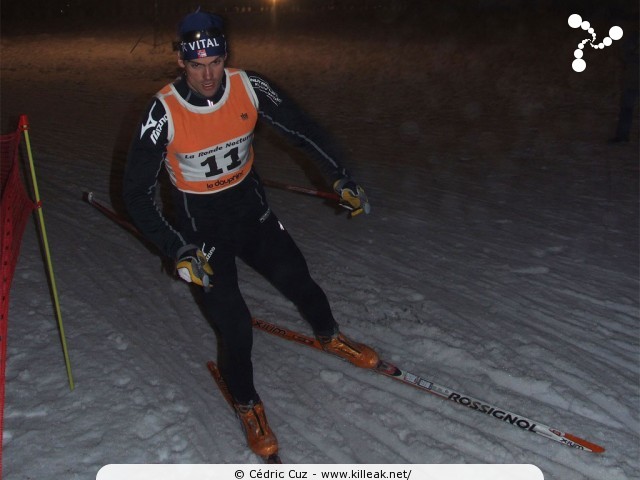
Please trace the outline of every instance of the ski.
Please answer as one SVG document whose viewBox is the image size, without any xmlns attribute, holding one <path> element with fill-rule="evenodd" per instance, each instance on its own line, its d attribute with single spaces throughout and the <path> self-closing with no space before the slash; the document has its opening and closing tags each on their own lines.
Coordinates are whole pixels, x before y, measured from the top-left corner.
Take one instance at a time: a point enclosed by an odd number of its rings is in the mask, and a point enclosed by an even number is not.
<svg viewBox="0 0 640 480">
<path fill-rule="evenodd" d="M 382 360 L 370 370 L 439 397 L 487 415 L 524 430 L 532 432 L 549 439 L 579 450 L 595 453 L 601 453 L 605 451 L 603 447 L 567 432 L 545 425 L 442 385 L 402 369 L 388 361 Z M 321 346 L 315 338 L 281 327 L 259 319 L 253 319 L 253 326 L 262 331 L 323 351 Z M 111 208 L 98 200 L 92 192 L 84 192 L 83 198 L 106 216 L 138 237 L 144 239 L 136 227 L 122 217 Z"/>
<path fill-rule="evenodd" d="M 446 400 L 452 401 L 457 404 L 485 414 L 526 431 L 532 432 L 549 439 L 579 450 L 595 453 L 601 453 L 605 451 L 603 447 L 574 435 L 540 423 L 497 406 L 470 396 L 407 371 L 385 360 L 380 360 L 378 364 L 370 370 Z M 314 338 L 254 317 L 253 323 L 255 329 L 322 351 L 322 345 Z"/>
<path fill-rule="evenodd" d="M 218 368 L 215 362 L 211 361 L 206 363 L 211 374 L 222 394 L 225 399 L 234 412 L 236 412 L 236 407 L 230 392 L 227 385 L 222 377 Z M 260 457 L 268 464 L 281 464 L 282 462 L 277 452 L 266 457 Z"/>
</svg>

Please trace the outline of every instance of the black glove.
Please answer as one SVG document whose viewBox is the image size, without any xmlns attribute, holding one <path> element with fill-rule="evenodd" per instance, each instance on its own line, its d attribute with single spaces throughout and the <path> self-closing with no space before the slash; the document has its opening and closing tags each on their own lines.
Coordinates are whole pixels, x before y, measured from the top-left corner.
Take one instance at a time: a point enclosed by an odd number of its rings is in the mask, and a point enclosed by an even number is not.
<svg viewBox="0 0 640 480">
<path fill-rule="evenodd" d="M 366 214 L 370 214 L 370 204 L 363 188 L 358 185 L 348 177 L 337 180 L 333 185 L 334 190 L 340 197 L 340 205 L 351 211 L 351 216 L 356 216 L 363 212 Z"/>
<path fill-rule="evenodd" d="M 177 252 L 176 271 L 179 277 L 189 283 L 194 283 L 205 288 L 210 285 L 210 278 L 213 274 L 213 269 L 209 264 L 205 255 L 202 250 L 195 246 L 190 244 L 183 247 Z"/>
</svg>

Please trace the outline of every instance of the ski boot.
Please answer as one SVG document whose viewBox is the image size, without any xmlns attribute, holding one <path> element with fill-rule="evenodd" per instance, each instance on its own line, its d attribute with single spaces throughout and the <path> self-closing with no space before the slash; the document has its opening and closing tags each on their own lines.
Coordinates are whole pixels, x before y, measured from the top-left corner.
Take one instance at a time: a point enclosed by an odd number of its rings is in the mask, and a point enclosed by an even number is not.
<svg viewBox="0 0 640 480">
<path fill-rule="evenodd" d="M 378 354 L 371 348 L 366 345 L 355 342 L 349 339 L 339 332 L 331 336 L 315 336 L 324 351 L 333 354 L 342 358 L 361 368 L 373 368 L 378 364 L 379 360 Z"/>
<path fill-rule="evenodd" d="M 246 435 L 248 445 L 253 452 L 262 457 L 266 458 L 278 453 L 278 443 L 276 437 L 270 428 L 267 421 L 262 401 L 258 401 L 243 405 L 238 404 L 235 406 L 237 415 L 240 420 Z"/>
</svg>

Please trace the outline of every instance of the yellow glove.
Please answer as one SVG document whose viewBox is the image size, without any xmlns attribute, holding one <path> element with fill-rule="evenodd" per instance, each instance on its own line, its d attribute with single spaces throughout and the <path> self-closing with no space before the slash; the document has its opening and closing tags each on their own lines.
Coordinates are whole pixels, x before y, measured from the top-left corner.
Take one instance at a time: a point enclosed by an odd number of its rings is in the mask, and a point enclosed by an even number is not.
<svg viewBox="0 0 640 480">
<path fill-rule="evenodd" d="M 193 245 L 186 245 L 179 250 L 177 254 L 176 269 L 178 276 L 186 282 L 195 284 L 207 288 L 210 284 L 210 278 L 213 274 L 213 269 L 209 264 L 205 255 L 200 249 Z"/>
<path fill-rule="evenodd" d="M 367 196 L 365 193 L 363 188 L 358 185 L 348 177 L 337 180 L 333 185 L 334 190 L 340 197 L 340 205 L 351 211 L 351 216 L 355 216 L 362 213 L 369 214 L 371 209 Z"/>
</svg>

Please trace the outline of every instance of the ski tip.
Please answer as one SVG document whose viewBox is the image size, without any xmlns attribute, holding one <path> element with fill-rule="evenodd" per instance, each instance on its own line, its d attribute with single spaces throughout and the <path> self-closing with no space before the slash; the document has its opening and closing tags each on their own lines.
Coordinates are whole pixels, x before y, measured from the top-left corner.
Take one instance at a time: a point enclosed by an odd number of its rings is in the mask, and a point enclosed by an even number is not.
<svg viewBox="0 0 640 480">
<path fill-rule="evenodd" d="M 206 364 L 207 367 L 210 372 L 217 372 L 218 370 L 217 364 L 213 361 L 209 360 Z"/>
<path fill-rule="evenodd" d="M 605 448 L 601 446 L 578 437 L 568 433 L 565 433 L 564 437 L 573 442 L 580 447 L 584 448 L 587 451 L 594 453 L 603 453 L 605 450 Z"/>
</svg>

